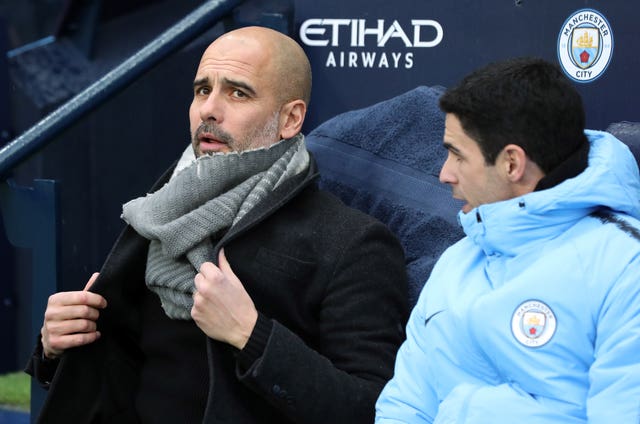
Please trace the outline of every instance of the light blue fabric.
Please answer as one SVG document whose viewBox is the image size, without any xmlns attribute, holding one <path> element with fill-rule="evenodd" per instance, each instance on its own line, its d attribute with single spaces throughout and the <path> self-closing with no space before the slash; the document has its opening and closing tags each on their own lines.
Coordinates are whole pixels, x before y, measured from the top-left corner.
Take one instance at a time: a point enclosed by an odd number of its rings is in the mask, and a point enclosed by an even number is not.
<svg viewBox="0 0 640 424">
<path fill-rule="evenodd" d="M 376 405 L 376 423 L 506 423 L 639 423 L 640 409 L 640 180 L 637 163 L 626 146 L 607 132 L 586 131 L 591 144 L 588 167 L 583 173 L 550 189 L 483 206 L 458 216 L 467 236 L 445 251 L 424 287 L 407 326 L 407 339 L 398 353 L 394 378 L 386 385 Z"/>
</svg>

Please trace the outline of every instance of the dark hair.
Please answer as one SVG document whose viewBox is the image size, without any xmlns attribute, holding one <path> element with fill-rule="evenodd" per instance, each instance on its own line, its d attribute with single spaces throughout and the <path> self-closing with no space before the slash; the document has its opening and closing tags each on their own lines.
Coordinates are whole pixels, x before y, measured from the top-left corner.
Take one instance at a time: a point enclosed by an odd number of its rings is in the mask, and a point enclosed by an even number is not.
<svg viewBox="0 0 640 424">
<path fill-rule="evenodd" d="M 557 66 L 538 58 L 524 57 L 493 63 L 475 71 L 466 77 L 456 86 L 447 90 L 440 99 L 440 108 L 446 113 L 452 113 L 459 119 L 465 132 L 478 143 L 487 164 L 494 164 L 497 156 L 507 144 L 515 144 L 523 148 L 527 155 L 546 173 L 551 171 L 587 141 L 584 131 L 585 115 L 581 97 L 574 87 Z"/>
</svg>

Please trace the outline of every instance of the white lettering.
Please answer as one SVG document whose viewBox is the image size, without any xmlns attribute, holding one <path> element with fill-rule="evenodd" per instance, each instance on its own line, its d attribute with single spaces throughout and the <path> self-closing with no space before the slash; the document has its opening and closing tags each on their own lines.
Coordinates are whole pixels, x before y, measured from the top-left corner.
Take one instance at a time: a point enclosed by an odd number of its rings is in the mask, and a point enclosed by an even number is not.
<svg viewBox="0 0 640 424">
<path fill-rule="evenodd" d="M 331 46 L 339 46 L 339 27 L 344 25 L 349 27 L 350 21 L 349 19 L 324 19 L 323 22 L 327 24 L 332 26 L 332 31 Z"/>
<path fill-rule="evenodd" d="M 413 47 L 433 47 L 437 45 L 442 41 L 443 37 L 443 28 L 437 21 L 433 20 L 415 20 L 415 19 L 411 21 L 414 28 L 414 34 Z M 436 32 L 436 36 L 433 40 L 429 41 L 422 41 L 420 35 L 420 31 L 422 26 L 429 26 L 434 28 Z"/>
<path fill-rule="evenodd" d="M 402 54 L 400 53 L 392 53 L 392 56 L 394 64 L 394 68 L 398 68 L 399 61 L 402 56 Z"/>
<path fill-rule="evenodd" d="M 413 67 L 413 52 L 410 52 L 405 55 L 405 69 L 409 69 Z"/>
<path fill-rule="evenodd" d="M 379 41 L 383 35 L 383 31 L 384 19 L 377 19 L 378 24 L 377 28 L 366 28 L 366 20 L 362 19 L 359 22 L 359 27 L 358 31 L 359 33 L 358 41 L 356 46 L 361 47 L 365 46 L 365 35 L 377 35 L 377 42 L 379 46 Z"/>
<path fill-rule="evenodd" d="M 350 46 L 356 46 L 357 44 L 358 30 L 358 19 L 352 19 L 351 22 L 351 41 Z"/>
<path fill-rule="evenodd" d="M 314 18 L 305 20 L 301 25 L 299 34 L 301 42 L 308 46 L 320 47 L 332 46 L 337 47 L 348 41 L 351 47 L 363 47 L 374 42 L 377 47 L 385 47 L 391 38 L 399 38 L 406 48 L 426 48 L 438 46 L 443 38 L 443 29 L 438 21 L 423 19 L 411 19 L 412 31 L 407 32 L 398 20 L 394 20 L 386 27 L 384 19 L 376 19 L 374 25 L 368 24 L 373 20 L 359 19 L 325 19 Z M 428 34 L 433 31 L 432 39 Z"/>
<path fill-rule="evenodd" d="M 314 25 L 322 25 L 322 19 L 308 19 L 302 23 L 300 30 L 300 35 L 301 41 L 305 44 L 309 46 L 324 46 L 328 45 L 328 40 L 312 40 L 308 35 L 324 35 L 326 28 L 321 28 L 311 27 Z"/>
<path fill-rule="evenodd" d="M 349 26 L 352 20 L 347 19 L 308 19 L 301 25 L 300 32 L 300 37 L 303 43 L 310 46 L 326 46 L 330 43 L 328 39 L 321 39 L 313 40 L 308 37 L 308 35 L 324 35 L 326 31 L 326 28 L 311 27 L 315 25 L 320 26 L 327 26 L 331 27 L 331 46 L 339 46 L 339 27 L 344 25 Z"/>
<path fill-rule="evenodd" d="M 380 56 L 380 60 L 378 64 L 378 67 L 381 68 L 389 68 L 389 65 L 387 57 L 385 53 L 383 52 Z"/>
<path fill-rule="evenodd" d="M 373 69 L 374 68 L 391 68 L 398 69 L 404 66 L 405 70 L 413 67 L 413 53 L 392 52 L 388 53 L 382 52 L 371 52 L 339 51 L 341 52 L 330 51 L 325 62 L 325 67 L 340 68 L 356 68 L 360 67 Z"/>
<path fill-rule="evenodd" d="M 378 43 L 378 47 L 384 47 L 386 43 L 390 38 L 395 37 L 402 39 L 406 47 L 410 47 L 412 46 L 411 42 L 407 36 L 398 22 L 395 19 L 392 24 L 381 39 L 380 39 Z"/>
<path fill-rule="evenodd" d="M 335 67 L 337 66 L 336 62 L 335 57 L 332 51 L 330 51 L 326 62 L 325 63 L 325 67 Z"/>
<path fill-rule="evenodd" d="M 372 68 L 374 64 L 376 56 L 376 52 L 362 52 L 362 56 L 363 66 L 365 67 Z"/>
<path fill-rule="evenodd" d="M 349 67 L 358 67 L 357 62 L 357 53 L 355 52 L 349 52 Z"/>
</svg>

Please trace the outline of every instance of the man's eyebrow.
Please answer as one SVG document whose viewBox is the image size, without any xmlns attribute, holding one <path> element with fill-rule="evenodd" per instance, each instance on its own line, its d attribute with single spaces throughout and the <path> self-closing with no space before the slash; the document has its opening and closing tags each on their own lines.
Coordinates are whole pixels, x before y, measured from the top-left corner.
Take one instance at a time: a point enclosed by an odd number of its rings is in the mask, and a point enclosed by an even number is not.
<svg viewBox="0 0 640 424">
<path fill-rule="evenodd" d="M 243 89 L 249 93 L 250 95 L 255 96 L 256 94 L 255 90 L 249 85 L 246 83 L 241 81 L 229 79 L 230 78 L 222 78 L 222 83 L 226 85 Z"/>
<path fill-rule="evenodd" d="M 205 77 L 198 79 L 194 80 L 193 85 L 194 88 L 199 87 L 203 85 L 208 85 L 209 81 L 210 80 L 206 77 Z"/>
<path fill-rule="evenodd" d="M 454 146 L 450 143 L 445 141 L 444 143 L 443 141 L 443 147 L 448 150 L 454 153 L 454 154 L 461 155 L 461 151 Z"/>
<path fill-rule="evenodd" d="M 255 96 L 256 92 L 251 86 L 244 82 L 227 78 L 223 78 L 222 81 L 223 84 L 228 86 L 235 87 L 243 89 L 249 93 L 250 95 Z M 193 85 L 194 89 L 206 85 L 210 85 L 209 77 L 204 77 L 199 79 L 194 80 Z"/>
</svg>

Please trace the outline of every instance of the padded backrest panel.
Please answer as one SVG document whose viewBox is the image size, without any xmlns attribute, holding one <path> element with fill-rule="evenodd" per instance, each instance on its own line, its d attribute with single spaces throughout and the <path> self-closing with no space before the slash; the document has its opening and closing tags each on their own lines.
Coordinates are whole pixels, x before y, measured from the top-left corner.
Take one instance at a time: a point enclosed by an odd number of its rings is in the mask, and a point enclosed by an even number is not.
<svg viewBox="0 0 640 424">
<path fill-rule="evenodd" d="M 628 145 L 631 151 L 634 155 L 640 166 L 640 122 L 634 122 L 623 121 L 610 124 L 606 131 L 609 132 Z"/>
<path fill-rule="evenodd" d="M 363 109 L 343 113 L 327 121 L 309 133 L 305 139 L 318 164 L 321 174 L 320 187 L 337 195 L 347 204 L 375 217 L 387 225 L 399 238 L 405 250 L 409 284 L 409 300 L 413 306 L 435 262 L 446 248 L 462 237 L 463 233 L 457 223 L 457 214 L 461 204 L 452 198 L 450 189 L 438 181 L 438 173 L 447 153 L 442 144 L 445 117 L 437 105 L 443 88 L 421 86 L 403 94 Z"/>
</svg>

